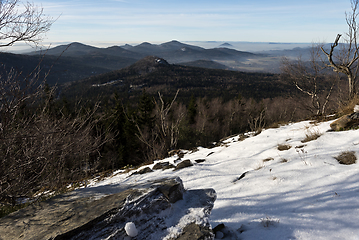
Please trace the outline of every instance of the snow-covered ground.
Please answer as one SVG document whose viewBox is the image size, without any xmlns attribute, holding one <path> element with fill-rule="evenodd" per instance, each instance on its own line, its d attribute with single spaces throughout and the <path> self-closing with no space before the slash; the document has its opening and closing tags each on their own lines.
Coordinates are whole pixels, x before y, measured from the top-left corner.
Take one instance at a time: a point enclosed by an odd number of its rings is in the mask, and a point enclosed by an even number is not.
<svg viewBox="0 0 359 240">
<path fill-rule="evenodd" d="M 196 189 L 211 188 L 215 189 L 217 196 L 210 218 L 212 228 L 221 223 L 237 233 L 239 239 L 263 239 L 267 240 L 296 239 L 359 239 L 359 164 L 341 165 L 334 157 L 345 151 L 353 151 L 359 154 L 359 130 L 354 130 L 338 132 L 329 132 L 331 121 L 315 124 L 305 121 L 262 131 L 259 135 L 249 137 L 242 141 L 238 141 L 238 136 L 225 140 L 226 144 L 212 149 L 200 148 L 195 152 L 187 151 L 182 160 L 189 159 L 193 162 L 194 166 L 175 171 L 171 170 L 157 170 L 148 174 L 130 176 L 131 172 L 123 174 L 117 174 L 103 181 L 93 184 L 87 188 L 105 189 L 111 186 L 123 186 L 127 184 L 141 184 L 151 180 L 166 177 L 178 176 L 182 179 L 186 189 Z M 304 143 L 301 142 L 307 134 L 318 133 L 322 134 L 318 139 Z M 292 147 L 288 150 L 278 151 L 278 144 L 284 144 Z M 178 157 L 174 156 L 160 161 L 167 161 L 174 163 Z M 199 159 L 206 159 L 201 163 L 195 163 Z M 238 180 L 240 176 L 244 177 Z"/>
</svg>

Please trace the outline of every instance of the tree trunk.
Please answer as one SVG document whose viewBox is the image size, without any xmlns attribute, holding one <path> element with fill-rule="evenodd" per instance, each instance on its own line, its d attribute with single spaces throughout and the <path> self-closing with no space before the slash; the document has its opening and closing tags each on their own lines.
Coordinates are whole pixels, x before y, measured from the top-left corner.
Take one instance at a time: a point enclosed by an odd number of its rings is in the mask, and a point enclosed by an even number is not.
<svg viewBox="0 0 359 240">
<path fill-rule="evenodd" d="M 356 93 L 355 85 L 353 76 L 351 75 L 353 74 L 350 74 L 346 75 L 348 76 L 349 92 L 349 99 L 353 99 Z"/>
</svg>

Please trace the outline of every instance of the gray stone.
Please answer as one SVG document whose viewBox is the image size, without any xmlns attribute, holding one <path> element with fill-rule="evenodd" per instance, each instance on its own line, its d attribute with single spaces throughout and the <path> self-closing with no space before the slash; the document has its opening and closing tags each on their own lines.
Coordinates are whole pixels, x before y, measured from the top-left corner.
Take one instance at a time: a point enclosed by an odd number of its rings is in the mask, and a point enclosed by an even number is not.
<svg viewBox="0 0 359 240">
<path fill-rule="evenodd" d="M 151 168 L 147 167 L 142 169 L 138 171 L 137 171 L 130 175 L 139 174 L 145 174 L 150 172 L 154 172 L 153 171 Z"/>
<path fill-rule="evenodd" d="M 217 195 L 213 189 L 193 190 L 184 191 L 182 180 L 177 177 L 168 179 L 162 179 L 131 187 L 136 187 L 140 189 L 126 187 L 122 184 L 106 186 L 106 189 L 98 188 L 81 189 L 70 194 L 60 195 L 46 201 L 33 204 L 25 208 L 0 219 L 0 240 L 15 239 L 54 239 L 58 240 L 65 239 L 123 239 L 127 237 L 124 227 L 127 222 L 134 222 L 139 233 L 133 240 L 162 239 L 168 234 L 167 229 L 177 225 L 182 217 L 192 212 L 188 209 L 197 208 L 202 208 L 204 215 L 200 216 L 202 224 L 198 227 L 202 233 L 205 228 L 209 229 L 208 218 Z M 119 192 L 100 198 L 95 197 L 115 191 Z M 192 228 L 187 228 L 182 231 L 182 236 L 187 236 L 186 231 L 192 231 Z"/>
<path fill-rule="evenodd" d="M 184 156 L 184 152 L 183 152 L 179 149 L 175 149 L 177 150 L 172 150 L 168 152 L 168 156 L 171 156 L 169 157 L 176 155 L 179 157 L 177 158 L 183 158 Z"/>
<path fill-rule="evenodd" d="M 214 239 L 214 235 L 210 228 L 205 226 L 201 226 L 194 223 L 191 223 L 184 228 L 183 231 L 182 235 L 181 235 L 177 238 L 174 240 L 209 240 Z"/>
<path fill-rule="evenodd" d="M 76 200 L 72 200 L 63 195 L 55 197 L 46 201 L 33 204 L 25 208 L 11 214 L 0 219 L 0 239 L 4 240 L 11 239 L 52 239 L 59 235 L 87 224 L 91 225 L 91 222 L 104 218 L 122 207 L 125 202 L 126 198 L 130 195 L 134 197 L 139 196 L 143 193 L 139 190 L 135 189 L 131 189 L 120 193 L 104 197 L 98 200 L 93 200 L 89 197 L 81 198 Z"/>
<path fill-rule="evenodd" d="M 354 113 L 343 116 L 338 119 L 332 123 L 330 125 L 331 129 L 335 131 L 345 130 L 350 129 L 350 128 L 359 126 L 359 112 L 354 112 Z"/>
<path fill-rule="evenodd" d="M 177 167 L 173 170 L 176 171 L 177 171 L 177 170 L 192 166 L 193 166 L 192 162 L 189 160 L 185 160 L 181 162 L 176 166 Z"/>
<path fill-rule="evenodd" d="M 201 163 L 207 161 L 204 159 L 196 159 L 195 162 L 197 163 Z"/>
<path fill-rule="evenodd" d="M 176 167 L 168 162 L 160 162 L 156 163 L 153 167 L 152 170 L 158 170 L 160 169 L 164 170 L 172 168 L 174 168 Z"/>
<path fill-rule="evenodd" d="M 183 184 L 181 179 L 177 177 L 178 178 L 161 181 L 161 185 L 158 188 L 161 193 L 167 198 L 170 203 L 174 203 L 178 201 L 179 200 L 183 199 L 183 194 L 185 190 L 184 189 Z"/>
</svg>

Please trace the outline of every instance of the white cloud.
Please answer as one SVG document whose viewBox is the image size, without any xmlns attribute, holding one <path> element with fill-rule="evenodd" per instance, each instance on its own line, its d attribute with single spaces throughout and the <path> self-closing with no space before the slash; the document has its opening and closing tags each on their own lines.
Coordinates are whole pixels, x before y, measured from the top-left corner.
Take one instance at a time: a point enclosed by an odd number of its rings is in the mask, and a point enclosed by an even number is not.
<svg viewBox="0 0 359 240">
<path fill-rule="evenodd" d="M 337 5 L 307 2 L 309 3 L 268 2 L 260 3 L 256 2 L 236 3 L 232 1 L 223 1 L 214 3 L 210 1 L 205 4 L 196 2 L 191 4 L 185 0 L 181 3 L 135 0 L 130 1 L 122 0 L 88 1 L 49 1 L 43 1 L 42 5 L 46 14 L 56 17 L 61 16 L 54 24 L 49 37 L 61 34 L 70 38 L 79 38 L 83 36 L 92 37 L 93 32 L 101 32 L 103 37 L 123 38 L 126 33 L 126 38 L 138 37 L 137 41 L 147 41 L 152 31 L 156 30 L 156 37 L 177 38 L 169 34 L 191 37 L 190 41 L 199 36 L 208 37 L 210 41 L 221 36 L 223 40 L 244 40 L 243 36 L 252 37 L 257 36 L 256 32 L 267 32 L 259 36 L 260 40 L 271 39 L 270 41 L 280 41 L 284 38 L 290 38 L 288 32 L 303 32 L 300 36 L 292 37 L 290 41 L 305 41 L 310 38 L 314 39 L 320 37 L 318 30 L 332 32 L 326 34 L 332 35 L 342 28 L 341 32 L 346 30 L 344 14 L 348 4 Z M 101 39 L 105 41 L 111 41 L 114 39 Z M 228 36 L 232 39 L 223 39 Z M 309 37 L 309 33 L 314 35 Z"/>
</svg>

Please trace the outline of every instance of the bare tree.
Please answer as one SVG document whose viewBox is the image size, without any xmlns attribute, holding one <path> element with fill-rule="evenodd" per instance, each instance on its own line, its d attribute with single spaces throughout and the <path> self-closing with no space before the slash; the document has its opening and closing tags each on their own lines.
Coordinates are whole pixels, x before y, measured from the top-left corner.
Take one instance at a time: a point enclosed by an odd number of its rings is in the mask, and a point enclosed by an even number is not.
<svg viewBox="0 0 359 240">
<path fill-rule="evenodd" d="M 334 42 L 331 46 L 329 51 L 326 51 L 322 46 L 321 49 L 327 57 L 329 64 L 326 65 L 331 68 L 332 68 L 334 72 L 345 74 L 347 78 L 348 82 L 348 96 L 349 100 L 354 98 L 356 91 L 356 83 L 359 66 L 358 61 L 359 57 L 358 40 L 358 25 L 356 21 L 358 14 L 358 10 L 359 0 L 351 0 L 351 12 L 346 13 L 346 20 L 348 27 L 348 32 L 344 35 L 342 44 L 338 43 L 343 35 L 338 34 Z M 335 55 L 335 50 L 339 45 L 339 49 Z"/>
<path fill-rule="evenodd" d="M 162 94 L 158 91 L 159 99 L 157 102 L 154 98 L 155 110 L 154 109 L 155 120 L 155 125 L 153 129 L 145 128 L 143 130 L 137 122 L 136 125 L 138 132 L 136 135 L 140 141 L 146 145 L 149 151 L 147 153 L 147 157 L 149 161 L 156 159 L 160 159 L 166 156 L 168 151 L 176 147 L 178 142 L 179 134 L 179 127 L 184 117 L 184 112 L 183 106 L 179 107 L 180 111 L 176 111 L 174 118 L 176 119 L 171 119 L 170 112 L 172 111 L 179 92 L 178 89 L 175 95 L 171 102 L 168 105 L 164 102 Z M 131 122 L 136 122 L 133 118 Z"/>
<path fill-rule="evenodd" d="M 27 75 L 17 71 L 13 68 L 7 69 L 3 66 L 0 70 L 0 178 L 0 200 L 6 197 L 29 193 L 37 180 L 43 176 L 45 169 L 49 171 L 49 165 L 37 147 L 47 142 L 49 134 L 45 134 L 39 129 L 45 125 L 37 124 L 43 120 L 30 112 L 35 110 L 29 108 L 27 113 L 26 106 L 30 106 L 37 101 L 42 91 L 41 84 L 39 84 L 40 64 L 38 64 L 34 70 Z M 43 38 L 44 34 L 49 30 L 53 22 L 51 18 L 45 16 L 42 9 L 29 2 L 23 4 L 18 0 L 2 0 L 0 3 L 0 47 L 4 47 L 11 46 L 18 42 L 24 42 L 29 44 L 38 45 Z M 41 135 L 42 139 L 38 139 Z"/>
<path fill-rule="evenodd" d="M 18 0 L 0 0 L 0 47 L 12 46 L 14 44 L 18 42 L 23 42 L 37 45 L 42 40 L 43 36 L 50 28 L 53 22 L 51 18 L 44 16 L 43 9 L 38 7 L 31 3 L 27 2 L 23 4 Z M 27 100 L 39 94 L 40 88 L 34 89 L 38 86 L 39 74 L 41 70 L 39 63 L 31 74 L 25 76 L 20 72 L 18 72 L 13 69 L 7 70 L 5 69 L 0 71 L 0 120 L 3 130 L 12 120 L 10 119 L 17 116 L 20 106 Z"/>
<path fill-rule="evenodd" d="M 300 57 L 296 60 L 292 61 L 288 58 L 284 58 L 281 66 L 281 70 L 285 75 L 291 79 L 298 90 L 310 97 L 310 105 L 309 109 L 316 115 L 322 115 L 325 113 L 327 105 L 330 99 L 334 85 L 333 76 L 328 73 L 326 69 L 327 67 L 321 58 L 320 53 L 321 46 L 313 45 L 310 51 L 309 61 L 305 61 Z M 321 83 L 322 87 L 324 81 L 329 83 L 330 88 L 325 90 L 319 86 Z"/>
<path fill-rule="evenodd" d="M 43 38 L 44 34 L 49 30 L 53 22 L 51 18 L 44 15 L 43 9 L 38 7 L 32 3 L 27 2 L 23 4 L 18 0 L 2 0 L 0 3 L 0 47 L 12 46 L 15 42 L 24 42 L 37 45 Z"/>
</svg>

